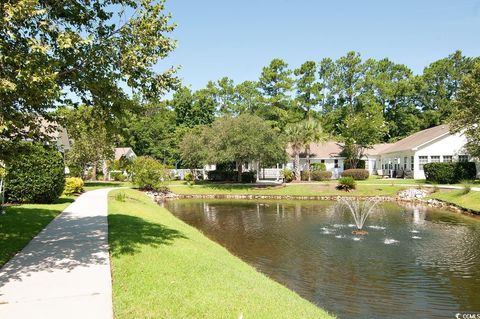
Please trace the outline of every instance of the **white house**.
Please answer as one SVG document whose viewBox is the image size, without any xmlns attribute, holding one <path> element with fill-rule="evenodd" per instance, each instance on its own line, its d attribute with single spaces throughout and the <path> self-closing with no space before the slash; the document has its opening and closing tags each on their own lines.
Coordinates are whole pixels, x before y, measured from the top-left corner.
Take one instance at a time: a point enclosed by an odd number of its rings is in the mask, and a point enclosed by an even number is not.
<svg viewBox="0 0 480 319">
<path fill-rule="evenodd" d="M 421 179 L 425 179 L 423 168 L 424 164 L 432 162 L 471 161 L 471 159 L 466 151 L 464 147 L 467 141 L 466 137 L 461 133 L 451 133 L 447 124 L 423 130 L 391 144 L 375 144 L 372 149 L 368 149 L 365 153 L 364 159 L 366 163 L 366 167 L 372 175 L 381 175 L 393 177 L 399 177 Z M 326 164 L 327 171 L 332 171 L 334 178 L 339 176 L 343 170 L 343 164 L 345 157 L 342 156 L 342 144 L 332 141 L 321 144 L 313 144 L 311 147 L 311 163 L 321 162 Z M 305 154 L 302 152 L 300 162 L 302 170 L 306 168 L 306 161 Z M 291 149 L 289 149 L 290 160 L 286 167 L 293 169 L 293 155 Z"/>
<path fill-rule="evenodd" d="M 129 160 L 135 159 L 137 156 L 131 147 L 122 147 L 120 148 L 115 148 L 115 160 L 119 160 L 123 158 Z"/>
</svg>

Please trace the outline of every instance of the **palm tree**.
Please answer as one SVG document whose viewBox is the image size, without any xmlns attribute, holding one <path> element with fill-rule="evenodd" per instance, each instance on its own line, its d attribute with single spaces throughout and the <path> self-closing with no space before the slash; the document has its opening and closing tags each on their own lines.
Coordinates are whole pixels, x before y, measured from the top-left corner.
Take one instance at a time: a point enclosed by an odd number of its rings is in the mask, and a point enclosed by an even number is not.
<svg viewBox="0 0 480 319">
<path fill-rule="evenodd" d="M 328 138 L 327 134 L 324 133 L 319 120 L 309 119 L 301 123 L 302 137 L 302 143 L 305 148 L 306 158 L 308 177 L 308 181 L 311 181 L 311 174 L 310 155 L 310 151 L 311 153 L 310 147 L 312 143 L 316 143 L 325 142 Z"/>
<path fill-rule="evenodd" d="M 285 133 L 288 141 L 291 146 L 293 152 L 294 160 L 294 173 L 296 182 L 301 180 L 300 165 L 300 152 L 304 144 L 303 144 L 305 139 L 304 137 L 303 126 L 299 123 L 286 126 Z"/>
</svg>

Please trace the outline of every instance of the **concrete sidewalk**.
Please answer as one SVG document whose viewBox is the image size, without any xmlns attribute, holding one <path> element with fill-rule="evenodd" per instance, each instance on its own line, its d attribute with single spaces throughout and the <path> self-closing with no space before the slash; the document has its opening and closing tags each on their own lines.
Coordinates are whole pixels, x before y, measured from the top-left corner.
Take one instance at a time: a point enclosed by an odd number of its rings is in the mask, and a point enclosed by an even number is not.
<svg viewBox="0 0 480 319">
<path fill-rule="evenodd" d="M 110 189 L 99 189 L 83 194 L 57 217 L 20 252 L 0 269 L 0 319 L 43 318 L 54 319 L 75 318 L 113 318 L 112 305 L 111 278 L 108 244 L 107 197 Z"/>
</svg>

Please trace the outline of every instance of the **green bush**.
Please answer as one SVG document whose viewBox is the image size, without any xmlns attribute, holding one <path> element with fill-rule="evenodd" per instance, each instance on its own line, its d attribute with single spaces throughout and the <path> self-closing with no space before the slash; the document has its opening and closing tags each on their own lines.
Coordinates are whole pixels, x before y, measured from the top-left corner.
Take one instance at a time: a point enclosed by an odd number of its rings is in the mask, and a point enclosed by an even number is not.
<svg viewBox="0 0 480 319">
<path fill-rule="evenodd" d="M 302 171 L 300 172 L 301 180 L 302 181 L 308 181 L 308 171 Z"/>
<path fill-rule="evenodd" d="M 352 165 L 351 163 L 352 161 L 348 159 L 345 159 L 344 162 L 344 170 L 347 170 L 352 169 Z M 365 160 L 359 160 L 357 164 L 356 170 L 357 169 L 364 169 L 366 168 L 366 164 Z"/>
<path fill-rule="evenodd" d="M 255 183 L 256 181 L 256 172 L 254 171 L 249 171 L 247 172 L 243 172 L 241 176 L 241 182 L 244 183 Z"/>
<path fill-rule="evenodd" d="M 364 180 L 368 179 L 369 175 L 369 173 L 367 170 L 363 169 L 347 169 L 349 170 L 345 170 L 342 174 L 342 177 L 351 177 L 355 180 Z"/>
<path fill-rule="evenodd" d="M 133 162 L 131 167 L 132 171 L 132 182 L 139 188 L 143 190 L 155 191 L 164 192 L 168 190 L 164 183 L 169 177 L 168 171 L 165 166 L 155 159 L 151 157 L 145 156 L 138 156 Z"/>
<path fill-rule="evenodd" d="M 65 182 L 65 167 L 62 154 L 55 149 L 47 146 L 25 142 L 18 145 L 14 156 L 11 157 L 5 161 L 6 167 L 6 197 L 8 201 L 20 203 L 50 203 L 58 199 L 64 190 Z"/>
<path fill-rule="evenodd" d="M 434 183 L 447 184 L 454 184 L 459 182 L 462 180 L 472 180 L 476 178 L 477 171 L 475 163 L 471 162 L 446 162 L 442 163 L 428 163 L 424 165 L 424 170 L 425 176 L 427 181 Z"/>
<path fill-rule="evenodd" d="M 282 174 L 285 182 L 288 183 L 290 183 L 294 178 L 294 174 L 290 169 L 286 168 L 283 171 L 282 169 Z"/>
<path fill-rule="evenodd" d="M 328 171 L 320 171 L 316 170 L 311 173 L 311 179 L 315 181 L 323 181 L 330 180 L 332 177 L 332 172 Z"/>
<path fill-rule="evenodd" d="M 234 171 L 230 171 L 214 170 L 215 171 L 211 171 L 207 172 L 208 180 L 215 181 L 236 181 L 238 177 L 238 173 Z"/>
<path fill-rule="evenodd" d="M 326 167 L 325 163 L 312 163 L 311 166 L 311 170 L 314 171 L 326 171 Z"/>
<path fill-rule="evenodd" d="M 338 184 L 336 187 L 336 189 L 341 190 L 347 191 L 347 192 L 356 188 L 356 183 L 354 179 L 350 176 L 346 176 L 348 177 L 343 177 L 338 180 Z"/>
<path fill-rule="evenodd" d="M 65 181 L 64 194 L 67 195 L 78 194 L 83 192 L 84 190 L 84 183 L 82 179 L 77 177 L 67 177 Z"/>
<path fill-rule="evenodd" d="M 188 182 L 193 182 L 194 180 L 194 176 L 191 172 L 187 172 L 184 177 L 184 180 Z"/>
<path fill-rule="evenodd" d="M 127 177 L 122 173 L 124 172 L 111 172 L 110 174 L 110 178 L 115 181 L 123 182 L 126 181 Z"/>
</svg>

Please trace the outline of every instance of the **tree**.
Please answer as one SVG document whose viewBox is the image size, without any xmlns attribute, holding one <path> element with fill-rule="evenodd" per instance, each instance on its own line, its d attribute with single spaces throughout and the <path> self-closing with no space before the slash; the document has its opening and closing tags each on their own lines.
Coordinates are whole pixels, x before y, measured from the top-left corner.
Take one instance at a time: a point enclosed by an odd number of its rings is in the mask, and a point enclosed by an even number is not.
<svg viewBox="0 0 480 319">
<path fill-rule="evenodd" d="M 257 89 L 258 83 L 254 81 L 244 81 L 236 86 L 235 90 L 237 98 L 237 109 L 239 114 L 246 113 L 256 114 L 258 111 L 261 104 L 261 96 Z"/>
<path fill-rule="evenodd" d="M 254 161 L 263 162 L 283 162 L 285 158 L 285 147 L 278 135 L 265 121 L 256 116 L 248 114 L 242 114 L 237 117 L 222 117 L 213 122 L 211 127 L 204 127 L 208 148 L 208 160 L 212 163 L 220 163 L 235 162 L 238 172 L 238 181 L 241 181 L 242 167 L 244 163 L 250 163 Z"/>
<path fill-rule="evenodd" d="M 179 145 L 181 160 L 182 158 L 182 163 L 192 170 L 203 167 L 204 165 L 208 164 L 209 153 L 208 136 L 207 137 L 208 128 L 204 126 L 198 126 L 193 128 L 192 128 L 187 132 L 184 135 Z M 194 178 L 197 175 L 193 174 Z"/>
<path fill-rule="evenodd" d="M 319 121 L 311 119 L 301 122 L 300 128 L 301 128 L 302 143 L 305 148 L 307 169 L 308 175 L 308 181 L 311 181 L 311 172 L 310 151 L 310 147 L 312 143 L 326 142 L 328 136 L 324 133 Z"/>
<path fill-rule="evenodd" d="M 175 28 L 170 22 L 170 15 L 163 13 L 164 2 L 120 0 L 114 1 L 102 0 L 22 1 L 3 1 L 0 5 L 0 89 L 0 139 L 18 139 L 46 137 L 39 122 L 39 115 L 52 122 L 54 113 L 49 112 L 61 105 L 81 103 L 104 110 L 106 114 L 119 114 L 129 102 L 128 91 L 146 98 L 156 97 L 177 84 L 173 76 L 175 69 L 169 69 L 162 73 L 156 73 L 153 68 L 156 63 L 167 56 L 175 47 L 175 41 L 165 36 Z M 123 15 L 116 15 L 119 8 Z"/>
<path fill-rule="evenodd" d="M 472 69 L 475 59 L 469 58 L 462 55 L 461 51 L 457 51 L 445 58 L 434 62 L 424 69 L 423 74 L 416 78 L 416 88 L 417 92 L 416 99 L 417 106 L 422 109 L 423 119 L 422 128 L 426 128 L 441 124 L 447 120 L 454 110 L 453 102 L 456 97 L 463 75 L 467 73 Z"/>
<path fill-rule="evenodd" d="M 321 83 L 316 81 L 316 63 L 313 61 L 307 61 L 298 68 L 294 70 L 295 77 L 297 75 L 296 86 L 296 102 L 298 106 L 304 113 L 304 118 L 311 118 L 316 109 L 322 101 L 323 97 L 321 93 L 323 87 Z"/>
<path fill-rule="evenodd" d="M 341 138 L 344 143 L 344 149 L 343 151 L 347 159 L 350 161 L 352 168 L 357 168 L 357 165 L 364 155 L 366 149 L 370 148 L 381 140 L 386 131 L 386 127 L 384 123 L 383 116 L 378 106 L 373 106 L 368 109 L 361 112 L 358 112 L 344 120 L 345 121 L 338 126 L 341 133 Z"/>
<path fill-rule="evenodd" d="M 304 134 L 302 125 L 300 123 L 290 124 L 290 125 L 286 127 L 285 132 L 286 138 L 292 150 L 294 159 L 294 169 L 295 178 L 298 182 L 301 180 L 300 161 L 300 154 L 301 150 L 304 146 Z"/>
<path fill-rule="evenodd" d="M 172 107 L 176 115 L 176 121 L 178 126 L 193 127 L 197 125 L 209 124 L 212 123 L 215 118 L 215 102 L 208 89 L 199 90 L 194 93 L 187 87 L 182 87 L 175 93 L 171 102 Z"/>
<path fill-rule="evenodd" d="M 263 98 L 262 103 L 256 115 L 258 115 L 266 120 L 270 121 L 276 126 L 282 128 L 288 123 L 296 120 L 295 115 L 296 115 L 292 107 L 291 91 L 293 87 L 294 80 L 291 76 L 292 72 L 288 67 L 287 63 L 280 59 L 273 59 L 269 65 L 263 68 L 261 75 L 258 82 L 258 87 Z"/>
<path fill-rule="evenodd" d="M 470 155 L 476 157 L 480 157 L 480 85 L 480 62 L 477 62 L 470 73 L 464 76 L 454 104 L 455 110 L 450 120 L 451 124 L 451 128 L 453 132 L 464 132 L 468 140 L 466 147 Z"/>
<path fill-rule="evenodd" d="M 71 139 L 73 140 L 71 149 L 66 154 L 66 159 L 67 165 L 70 169 L 72 174 L 85 179 L 85 172 L 88 167 L 92 165 L 92 179 L 96 179 L 97 166 L 99 163 L 112 158 L 114 151 L 112 134 L 108 131 L 105 123 L 97 113 L 95 108 L 87 106 L 81 106 L 77 109 L 65 109 L 60 112 L 64 118 L 65 123 Z"/>
</svg>

